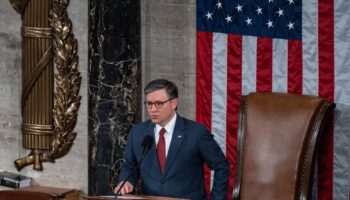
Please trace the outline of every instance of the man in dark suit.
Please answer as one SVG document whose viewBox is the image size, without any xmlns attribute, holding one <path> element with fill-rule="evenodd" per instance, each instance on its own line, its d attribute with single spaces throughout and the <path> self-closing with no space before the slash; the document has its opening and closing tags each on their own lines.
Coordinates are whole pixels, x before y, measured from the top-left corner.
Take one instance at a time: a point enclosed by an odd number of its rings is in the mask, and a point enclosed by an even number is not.
<svg viewBox="0 0 350 200">
<path fill-rule="evenodd" d="M 128 177 L 137 166 L 141 158 L 142 147 L 142 142 L 146 135 L 154 137 L 155 143 L 145 155 L 144 159 L 141 163 L 139 173 L 128 180 L 120 191 L 120 195 L 132 192 L 139 177 L 141 179 L 142 189 L 145 194 L 150 195 L 173 197 L 178 197 L 192 199 L 207 199 L 205 188 L 203 166 L 205 162 L 211 169 L 215 171 L 213 184 L 210 196 L 212 200 L 226 199 L 229 171 L 229 165 L 222 151 L 206 128 L 202 125 L 191 120 L 179 116 L 176 112 L 178 104 L 178 91 L 175 84 L 165 79 L 157 79 L 149 83 L 144 90 L 146 100 L 144 103 L 150 119 L 142 123 L 135 125 L 130 131 L 127 144 L 125 151 L 125 162 L 122 167 L 115 193 L 119 190 L 123 181 Z"/>
</svg>

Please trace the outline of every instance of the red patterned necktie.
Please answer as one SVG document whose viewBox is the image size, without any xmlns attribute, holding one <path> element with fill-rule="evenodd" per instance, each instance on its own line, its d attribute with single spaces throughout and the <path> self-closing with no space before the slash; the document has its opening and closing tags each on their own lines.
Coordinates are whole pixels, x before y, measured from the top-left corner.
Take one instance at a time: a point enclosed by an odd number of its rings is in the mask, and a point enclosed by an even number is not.
<svg viewBox="0 0 350 200">
<path fill-rule="evenodd" d="M 159 132 L 159 138 L 157 146 L 157 154 L 160 167 L 161 172 L 163 173 L 164 168 L 165 164 L 166 156 L 165 144 L 165 140 L 164 135 L 166 131 L 165 128 L 162 128 Z"/>
</svg>

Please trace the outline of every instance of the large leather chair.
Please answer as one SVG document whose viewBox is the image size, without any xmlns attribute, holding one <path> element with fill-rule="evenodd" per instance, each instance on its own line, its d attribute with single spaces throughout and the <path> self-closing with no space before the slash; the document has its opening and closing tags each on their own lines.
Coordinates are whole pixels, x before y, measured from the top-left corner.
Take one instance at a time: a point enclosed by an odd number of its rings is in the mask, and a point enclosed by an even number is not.
<svg viewBox="0 0 350 200">
<path fill-rule="evenodd" d="M 39 192 L 28 191 L 16 190 L 3 190 L 1 191 L 0 192 L 0 200 L 58 200 L 59 198 L 59 197 L 52 194 L 45 193 Z"/>
<path fill-rule="evenodd" d="M 308 200 L 311 196 L 312 181 L 314 164 L 317 150 L 317 145 L 321 134 L 327 127 L 328 116 L 332 115 L 335 105 L 323 99 L 314 96 L 298 95 L 279 93 L 253 93 L 242 97 L 239 118 L 237 158 L 237 167 L 233 198 L 238 200 L 294 200 L 299 199 Z"/>
</svg>

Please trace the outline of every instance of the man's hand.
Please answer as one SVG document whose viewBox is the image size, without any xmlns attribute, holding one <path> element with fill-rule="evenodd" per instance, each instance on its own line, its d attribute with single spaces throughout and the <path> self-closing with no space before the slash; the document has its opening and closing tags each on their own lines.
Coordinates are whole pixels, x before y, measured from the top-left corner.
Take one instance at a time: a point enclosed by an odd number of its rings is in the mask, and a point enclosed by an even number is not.
<svg viewBox="0 0 350 200">
<path fill-rule="evenodd" d="M 133 185 L 129 182 L 127 181 L 122 188 L 119 193 L 119 194 L 116 195 L 122 194 L 120 195 L 123 195 L 129 193 L 133 191 Z M 114 193 L 117 193 L 123 182 L 124 181 L 120 182 L 114 190 Z"/>
</svg>

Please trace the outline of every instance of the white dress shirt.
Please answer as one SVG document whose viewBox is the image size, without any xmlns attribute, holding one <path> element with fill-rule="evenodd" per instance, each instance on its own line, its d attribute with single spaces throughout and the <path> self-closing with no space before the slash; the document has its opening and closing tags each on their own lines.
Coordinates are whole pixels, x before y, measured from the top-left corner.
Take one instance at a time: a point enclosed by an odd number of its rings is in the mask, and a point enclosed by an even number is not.
<svg viewBox="0 0 350 200">
<path fill-rule="evenodd" d="M 174 131 L 175 124 L 177 116 L 177 114 L 176 113 L 173 117 L 164 128 L 165 128 L 166 131 L 164 135 L 165 140 L 166 156 L 167 158 L 169 148 L 171 143 L 172 136 Z M 158 144 L 159 138 L 159 132 L 163 127 L 158 124 L 156 124 L 154 132 L 155 136 L 155 140 L 156 144 Z"/>
</svg>

